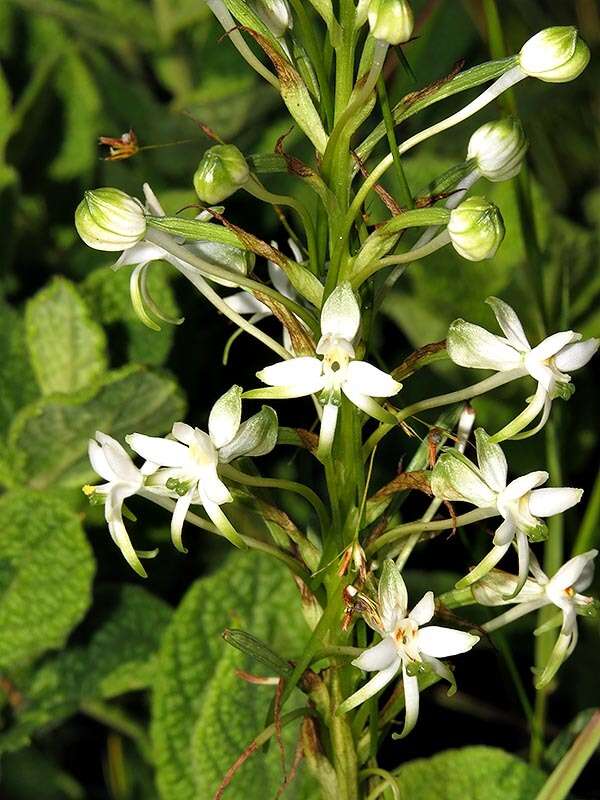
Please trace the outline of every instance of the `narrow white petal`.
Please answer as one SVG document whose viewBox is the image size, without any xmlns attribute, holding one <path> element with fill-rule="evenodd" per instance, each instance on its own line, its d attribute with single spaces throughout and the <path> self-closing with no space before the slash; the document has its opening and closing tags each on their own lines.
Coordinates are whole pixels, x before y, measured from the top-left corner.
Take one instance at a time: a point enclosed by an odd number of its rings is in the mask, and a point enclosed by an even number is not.
<svg viewBox="0 0 600 800">
<path fill-rule="evenodd" d="M 117 476 L 110 467 L 102 448 L 97 441 L 90 439 L 88 446 L 88 454 L 91 465 L 95 472 L 106 481 L 111 482 L 117 480 Z"/>
<path fill-rule="evenodd" d="M 549 488 L 537 489 L 531 492 L 529 496 L 529 510 L 532 515 L 539 517 L 549 517 L 563 512 L 579 503 L 583 495 L 583 489 L 565 487 L 558 488 Z"/>
<path fill-rule="evenodd" d="M 500 299 L 495 297 L 488 297 L 485 302 L 491 307 L 501 329 L 509 342 L 519 350 L 526 351 L 530 350 L 530 345 L 524 331 L 521 323 L 516 313 L 512 307 Z"/>
<path fill-rule="evenodd" d="M 356 692 L 345 700 L 337 709 L 337 714 L 343 714 L 364 702 L 376 694 L 386 686 L 396 675 L 400 667 L 401 662 L 398 658 L 386 669 L 376 673 L 369 681 Z"/>
<path fill-rule="evenodd" d="M 146 242 L 140 242 L 124 250 L 114 266 L 117 267 L 129 265 L 138 265 L 165 258 L 165 251 L 153 244 Z"/>
<path fill-rule="evenodd" d="M 386 373 L 374 366 L 366 362 L 354 360 L 350 362 L 346 370 L 345 377 L 345 381 L 351 385 L 352 389 L 367 396 L 374 397 L 390 397 L 398 393 L 401 388 L 401 384 Z"/>
<path fill-rule="evenodd" d="M 119 442 L 109 436 L 98 431 L 95 436 L 102 446 L 104 456 L 109 467 L 118 478 L 119 480 L 135 484 L 141 483 L 141 477 L 138 469 L 133 462 L 129 455 Z"/>
<path fill-rule="evenodd" d="M 565 346 L 557 354 L 554 359 L 554 364 L 560 371 L 567 372 L 581 368 L 591 360 L 600 345 L 600 339 L 593 338 L 580 342 L 572 343 Z"/>
<path fill-rule="evenodd" d="M 155 216 L 165 216 L 165 213 L 153 190 L 146 181 L 143 185 L 143 191 L 146 202 L 146 207 L 151 214 Z"/>
<path fill-rule="evenodd" d="M 349 282 L 345 282 L 335 288 L 323 305 L 321 313 L 321 330 L 322 336 L 330 336 L 352 342 L 358 331 L 360 324 L 360 309 Z"/>
<path fill-rule="evenodd" d="M 409 614 L 409 617 L 420 626 L 427 624 L 433 617 L 435 610 L 435 606 L 434 595 L 432 591 L 428 591 L 414 607 Z"/>
<path fill-rule="evenodd" d="M 202 493 L 212 502 L 221 505 L 225 503 L 232 502 L 232 497 L 227 487 L 219 477 L 215 466 L 209 465 L 203 471 L 199 483 Z"/>
<path fill-rule="evenodd" d="M 182 422 L 175 422 L 172 428 L 172 435 L 180 442 L 188 446 L 194 442 L 195 434 L 195 429 L 191 426 Z"/>
<path fill-rule="evenodd" d="M 533 351 L 525 357 L 524 365 L 529 373 L 539 384 L 547 394 L 552 394 L 556 383 L 556 374 L 548 365 L 543 362 L 538 360 L 532 355 Z"/>
<path fill-rule="evenodd" d="M 208 425 L 210 438 L 217 449 L 230 443 L 240 427 L 242 410 L 242 386 L 234 385 L 214 403 L 209 416 Z"/>
<path fill-rule="evenodd" d="M 415 726 L 418 719 L 419 709 L 419 688 L 417 676 L 412 676 L 407 673 L 404 663 L 402 667 L 405 708 L 405 719 L 403 729 L 398 738 L 403 738 L 409 734 Z"/>
<path fill-rule="evenodd" d="M 396 421 L 394 416 L 383 408 L 376 400 L 356 390 L 353 384 L 346 381 L 342 385 L 342 390 L 346 397 L 358 408 L 371 417 L 387 424 L 395 425 Z"/>
<path fill-rule="evenodd" d="M 329 457 L 333 444 L 337 425 L 337 421 L 339 410 L 339 405 L 332 403 L 326 403 L 323 408 L 321 421 L 317 454 L 318 458 L 322 461 Z"/>
<path fill-rule="evenodd" d="M 177 501 L 173 512 L 170 529 L 172 542 L 176 549 L 183 553 L 187 553 L 187 549 L 183 546 L 182 539 L 182 530 L 184 521 L 189 509 L 195 488 L 179 498 Z"/>
<path fill-rule="evenodd" d="M 576 556 L 563 564 L 550 580 L 548 587 L 551 591 L 557 591 L 561 592 L 569 588 L 574 587 L 578 591 L 583 591 L 589 586 L 593 577 L 593 562 L 599 551 L 594 549 L 582 554 Z M 592 570 L 588 569 L 591 565 Z"/>
<path fill-rule="evenodd" d="M 581 335 L 573 331 L 562 331 L 551 335 L 545 339 L 531 351 L 531 358 L 542 362 L 554 356 L 569 344 L 581 339 Z"/>
<path fill-rule="evenodd" d="M 282 268 L 272 262 L 268 261 L 268 267 L 269 277 L 274 288 L 284 296 L 292 299 L 296 296 L 293 288 Z M 300 252 L 300 261 L 302 260 Z"/>
<path fill-rule="evenodd" d="M 180 443 L 167 439 L 147 436 L 142 434 L 134 433 L 126 437 L 128 443 L 133 450 L 147 460 L 166 467 L 178 467 L 184 464 L 188 456 L 188 448 Z"/>
<path fill-rule="evenodd" d="M 506 486 L 508 470 L 507 460 L 500 446 L 490 441 L 490 437 L 482 428 L 478 428 L 475 433 L 477 448 L 477 456 L 480 469 L 483 477 L 487 484 L 496 492 L 502 491 Z"/>
<path fill-rule="evenodd" d="M 417 646 L 419 650 L 427 655 L 437 657 L 448 657 L 469 651 L 479 640 L 479 637 L 463 631 L 435 626 L 428 626 L 419 630 L 416 635 L 417 639 Z"/>
<path fill-rule="evenodd" d="M 547 481 L 549 477 L 548 473 L 544 471 L 534 471 L 518 478 L 509 483 L 506 488 L 502 493 L 502 497 L 499 503 L 510 502 L 518 500 L 534 488 L 541 485 Z"/>
<path fill-rule="evenodd" d="M 389 668 L 398 658 L 398 654 L 393 638 L 388 636 L 376 645 L 364 651 L 359 657 L 352 661 L 352 664 L 358 668 L 367 671 L 379 671 Z"/>
<path fill-rule="evenodd" d="M 257 377 L 266 384 L 279 387 L 297 387 L 306 394 L 310 394 L 321 389 L 323 384 L 321 360 L 314 357 L 303 356 L 276 363 L 267 367 L 257 373 Z"/>
<path fill-rule="evenodd" d="M 451 323 L 448 333 L 447 342 L 447 348 L 448 354 L 452 361 L 460 366 L 501 371 L 512 370 L 522 365 L 522 355 L 508 341 L 491 333 L 479 326 L 458 319 Z"/>
<path fill-rule="evenodd" d="M 510 543 L 514 538 L 516 530 L 516 526 L 512 518 L 508 516 L 498 528 L 495 533 L 493 540 L 493 545 L 501 547 Z"/>
<path fill-rule="evenodd" d="M 516 535 L 517 550 L 518 558 L 518 577 L 517 584 L 514 591 L 514 595 L 519 594 L 523 588 L 526 582 L 529 569 L 530 550 L 527 536 L 523 531 L 519 530 Z"/>
</svg>

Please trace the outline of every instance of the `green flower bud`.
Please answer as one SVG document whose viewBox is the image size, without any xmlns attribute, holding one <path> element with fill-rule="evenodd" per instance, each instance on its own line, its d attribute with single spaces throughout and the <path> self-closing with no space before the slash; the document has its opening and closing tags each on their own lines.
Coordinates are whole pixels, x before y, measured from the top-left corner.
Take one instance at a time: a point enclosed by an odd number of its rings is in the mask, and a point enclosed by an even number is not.
<svg viewBox="0 0 600 800">
<path fill-rule="evenodd" d="M 252 5 L 257 15 L 276 38 L 280 38 L 284 36 L 287 31 L 293 27 L 293 20 L 291 11 L 287 0 L 254 0 Z"/>
<path fill-rule="evenodd" d="M 397 45 L 408 41 L 411 37 L 414 26 L 414 18 L 410 3 L 406 0 L 371 0 L 368 10 L 368 19 L 372 36 L 376 39 L 382 40 L 391 45 Z"/>
<path fill-rule="evenodd" d="M 221 202 L 232 194 L 245 184 L 249 177 L 249 167 L 243 155 L 235 145 L 216 145 L 206 151 L 194 175 L 193 182 L 197 195 L 203 202 L 213 205 Z"/>
<path fill-rule="evenodd" d="M 590 53 L 588 46 L 579 36 L 576 28 L 572 26 L 560 26 L 546 29 L 540 32 L 528 40 L 522 48 L 519 55 L 520 68 L 530 77 L 535 77 L 548 82 L 566 82 L 577 78 L 589 63 Z"/>
<path fill-rule="evenodd" d="M 78 206 L 75 213 L 75 224 L 77 231 L 84 242 L 92 248 L 105 251 L 120 251 L 131 247 L 143 238 L 146 232 L 146 218 L 143 206 L 138 200 L 115 188 L 101 188 L 85 192 L 84 198 Z"/>
<path fill-rule="evenodd" d="M 447 229 L 452 243 L 456 251 L 465 258 L 472 261 L 476 261 L 493 258 L 503 239 L 505 231 L 504 224 L 499 209 L 484 197 L 471 197 L 460 204 L 456 209 L 452 210 Z"/>
<path fill-rule="evenodd" d="M 528 144 L 523 128 L 519 120 L 513 116 L 487 123 L 478 128 L 469 140 L 467 159 L 476 159 L 478 168 L 482 175 L 491 181 L 495 182 L 507 180 L 515 176 L 519 172 Z"/>
</svg>

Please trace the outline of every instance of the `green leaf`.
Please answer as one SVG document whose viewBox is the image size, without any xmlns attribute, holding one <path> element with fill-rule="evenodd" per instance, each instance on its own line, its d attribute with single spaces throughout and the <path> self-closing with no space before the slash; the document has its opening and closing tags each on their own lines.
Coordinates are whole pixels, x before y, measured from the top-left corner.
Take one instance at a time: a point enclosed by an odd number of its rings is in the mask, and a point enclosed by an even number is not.
<svg viewBox="0 0 600 800">
<path fill-rule="evenodd" d="M 0 435 L 4 434 L 8 427 L 14 414 L 24 405 L 36 398 L 39 393 L 37 389 L 35 378 L 30 365 L 26 346 L 24 324 L 19 314 L 14 309 L 0 302 L 0 387 Z"/>
<path fill-rule="evenodd" d="M 81 292 L 101 324 L 109 326 L 124 324 L 127 343 L 127 355 L 131 361 L 157 367 L 165 362 L 171 349 L 175 333 L 175 326 L 161 322 L 161 331 L 151 331 L 138 318 L 133 309 L 129 292 L 129 280 L 134 267 L 123 267 L 116 271 L 102 267 L 90 273 L 81 286 Z M 164 315 L 173 318 L 178 318 L 180 314 L 171 285 L 172 269 L 163 262 L 155 262 L 149 268 L 147 283 L 149 294 Z"/>
<path fill-rule="evenodd" d="M 23 490 L 9 493 L 0 499 L 0 619 L 0 668 L 6 669 L 29 662 L 49 649 L 61 647 L 72 629 L 81 619 L 89 604 L 94 565 L 92 553 L 77 516 L 58 499 Z"/>
<path fill-rule="evenodd" d="M 168 800 L 193 800 L 212 797 L 229 767 L 264 726 L 267 710 L 273 697 L 274 687 L 248 685 L 235 674 L 237 668 L 264 674 L 264 667 L 226 644 L 220 637 L 224 629 L 233 626 L 246 630 L 267 642 L 286 658 L 297 656 L 308 637 L 308 630 L 304 626 L 297 592 L 289 575 L 280 565 L 262 555 L 233 553 L 220 570 L 208 578 L 198 580 L 183 599 L 164 638 L 153 702 L 153 734 L 157 763 L 157 779 L 161 796 Z M 273 746 L 267 754 L 256 752 L 236 775 L 229 790 L 232 797 L 256 800 L 274 796 L 282 780 L 279 749 Z M 286 791 L 286 798 L 299 798 L 306 780 L 301 773 Z M 293 742 L 295 730 L 288 732 Z"/>
<path fill-rule="evenodd" d="M 509 753 L 497 748 L 481 746 L 472 746 L 459 749 L 445 751 L 430 758 L 420 759 L 406 763 L 395 774 L 402 797 L 412 797 L 421 800 L 534 800 L 545 779 L 544 773 Z"/>
<path fill-rule="evenodd" d="M 173 380 L 161 374 L 136 366 L 109 373 L 97 386 L 74 395 L 45 398 L 28 405 L 16 416 L 9 433 L 9 448 L 17 474 L 33 488 L 40 489 L 58 485 L 68 487 L 80 486 L 94 477 L 87 456 L 88 439 L 93 437 L 96 430 L 100 430 L 122 441 L 127 433 L 138 431 L 151 435 L 162 434 L 184 415 L 185 405 L 179 389 Z"/>
<path fill-rule="evenodd" d="M 162 635 L 171 617 L 171 608 L 142 587 L 126 584 L 110 591 L 110 596 L 101 597 L 101 602 L 93 606 L 104 609 L 104 619 L 92 635 L 87 645 L 69 648 L 43 664 L 19 690 L 24 700 L 16 709 L 14 723 L 0 735 L 0 752 L 7 752 L 25 746 L 35 732 L 55 726 L 78 710 L 83 702 L 110 699 L 126 692 L 148 688 L 157 676 L 157 655 Z"/>
<path fill-rule="evenodd" d="M 86 387 L 106 371 L 108 364 L 105 333 L 100 325 L 93 319 L 87 306 L 80 296 L 75 285 L 63 278 L 57 277 L 27 302 L 25 315 L 27 342 L 32 365 L 43 395 L 59 393 L 71 394 Z"/>
</svg>

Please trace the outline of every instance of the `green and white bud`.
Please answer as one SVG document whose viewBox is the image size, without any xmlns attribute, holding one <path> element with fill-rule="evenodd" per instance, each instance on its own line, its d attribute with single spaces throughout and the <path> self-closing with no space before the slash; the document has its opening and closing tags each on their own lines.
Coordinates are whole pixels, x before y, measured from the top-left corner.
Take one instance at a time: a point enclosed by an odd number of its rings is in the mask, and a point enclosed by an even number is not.
<svg viewBox="0 0 600 800">
<path fill-rule="evenodd" d="M 414 18 L 411 6 L 408 0 L 371 0 L 368 10 L 368 17 L 371 35 L 376 39 L 384 41 L 391 45 L 397 45 L 407 42 L 411 37 L 414 26 Z"/>
<path fill-rule="evenodd" d="M 476 130 L 469 140 L 467 158 L 476 160 L 478 169 L 484 177 L 493 182 L 497 182 L 507 180 L 515 176 L 520 170 L 528 144 L 523 128 L 519 119 L 514 117 L 508 117 L 503 119 L 486 123 Z"/>
<path fill-rule="evenodd" d="M 293 28 L 293 17 L 287 0 L 253 0 L 252 6 L 257 15 L 276 38 L 280 38 L 284 36 L 286 32 Z"/>
<path fill-rule="evenodd" d="M 530 77 L 535 77 L 547 82 L 565 82 L 573 80 L 580 75 L 587 65 L 590 59 L 590 52 L 586 43 L 579 37 L 577 29 L 572 26 L 558 26 L 543 30 L 528 40 L 522 48 L 519 54 L 519 63 L 522 71 Z"/>
<path fill-rule="evenodd" d="M 115 188 L 98 188 L 100 189 L 85 191 L 84 198 L 78 206 L 75 213 L 75 226 L 82 240 L 89 246 L 95 249 L 105 251 L 120 251 L 131 247 L 144 238 L 146 231 L 146 218 L 143 206 L 138 200 Z"/>
<path fill-rule="evenodd" d="M 205 152 L 194 175 L 193 181 L 195 190 L 199 198 L 204 202 L 213 205 L 219 203 L 231 195 L 247 182 L 250 175 L 249 167 L 243 155 L 235 145 L 215 145 Z"/>
<path fill-rule="evenodd" d="M 476 196 L 467 199 L 451 212 L 447 230 L 454 248 L 460 255 L 469 260 L 476 261 L 492 258 L 496 253 L 504 237 L 505 231 L 503 220 L 498 207 L 483 197 Z"/>
</svg>

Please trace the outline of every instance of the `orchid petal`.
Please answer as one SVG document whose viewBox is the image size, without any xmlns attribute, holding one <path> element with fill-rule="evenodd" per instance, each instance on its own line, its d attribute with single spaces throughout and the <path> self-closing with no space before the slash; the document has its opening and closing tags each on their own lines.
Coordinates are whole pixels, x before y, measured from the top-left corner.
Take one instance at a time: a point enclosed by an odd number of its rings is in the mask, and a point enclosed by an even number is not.
<svg viewBox="0 0 600 800">
<path fill-rule="evenodd" d="M 511 543 L 514 539 L 516 531 L 516 526 L 514 520 L 510 517 L 503 521 L 496 531 L 493 540 L 493 545 L 501 547 Z"/>
<path fill-rule="evenodd" d="M 408 674 L 405 664 L 403 662 L 402 668 L 405 709 L 405 717 L 403 729 L 397 738 L 401 739 L 408 735 L 414 728 L 418 719 L 419 709 L 419 690 L 418 679 L 416 675 L 412 676 Z"/>
<path fill-rule="evenodd" d="M 554 359 L 555 366 L 562 372 L 575 370 L 580 368 L 587 364 L 597 351 L 600 344 L 600 339 L 593 338 L 584 341 L 571 343 L 562 348 L 557 354 Z"/>
<path fill-rule="evenodd" d="M 468 651 L 478 642 L 480 637 L 474 635 L 463 631 L 433 625 L 418 629 L 416 636 L 418 649 L 427 655 L 435 657 L 445 657 L 457 655 Z"/>
<path fill-rule="evenodd" d="M 359 657 L 352 661 L 352 664 L 358 668 L 367 671 L 380 671 L 386 669 L 398 660 L 398 652 L 394 641 L 392 637 L 387 636 L 377 644 L 364 651 Z"/>
<path fill-rule="evenodd" d="M 345 384 L 349 384 L 354 392 L 358 392 L 369 397 L 390 397 L 396 394 L 400 391 L 402 385 L 386 373 L 374 366 L 366 362 L 354 360 L 350 362 L 345 373 Z"/>
<path fill-rule="evenodd" d="M 195 441 L 195 429 L 191 426 L 182 422 L 177 422 L 173 424 L 172 431 L 172 435 L 181 443 L 189 446 Z"/>
<path fill-rule="evenodd" d="M 109 468 L 120 480 L 134 484 L 141 483 L 139 470 L 134 464 L 130 456 L 118 441 L 107 435 L 97 430 L 95 435 L 102 448 L 104 457 Z"/>
<path fill-rule="evenodd" d="M 182 530 L 185 519 L 188 512 L 195 489 L 193 489 L 177 499 L 170 526 L 172 543 L 179 552 L 188 553 L 187 549 L 183 546 L 182 539 Z"/>
<path fill-rule="evenodd" d="M 321 313 L 321 332 L 323 337 L 328 336 L 343 339 L 351 343 L 357 334 L 360 324 L 360 309 L 349 282 L 344 282 L 336 287 L 329 296 L 323 305 Z"/>
<path fill-rule="evenodd" d="M 354 385 L 345 381 L 342 385 L 342 391 L 351 402 L 365 413 L 383 423 L 394 425 L 396 424 L 396 419 L 391 413 L 387 411 L 373 398 L 355 390 Z"/>
<path fill-rule="evenodd" d="M 485 302 L 490 306 L 502 331 L 510 343 L 517 349 L 525 352 L 531 349 L 530 345 L 524 331 L 521 323 L 516 313 L 512 307 L 500 299 L 492 296 L 487 298 Z"/>
<path fill-rule="evenodd" d="M 235 436 L 240 426 L 242 410 L 242 387 L 234 385 L 216 401 L 211 410 L 208 422 L 208 428 L 211 441 L 217 449 L 229 444 Z"/>
<path fill-rule="evenodd" d="M 435 610 L 435 606 L 434 595 L 432 591 L 428 591 L 423 596 L 419 602 L 414 607 L 408 615 L 417 625 L 421 626 L 427 624 L 433 617 Z"/>
<path fill-rule="evenodd" d="M 257 373 L 257 377 L 263 382 L 274 387 L 295 387 L 299 392 L 296 396 L 313 393 L 320 390 L 324 384 L 322 373 L 322 363 L 317 357 L 303 356 L 276 363 L 267 367 Z"/>
<path fill-rule="evenodd" d="M 548 586 L 548 591 L 553 592 L 562 592 L 572 587 L 578 591 L 582 591 L 588 588 L 593 578 L 593 570 L 594 566 L 593 561 L 598 554 L 598 550 L 594 549 L 582 554 L 575 556 L 560 567 L 550 580 Z"/>
<path fill-rule="evenodd" d="M 384 688 L 395 676 L 400 668 L 401 661 L 398 657 L 390 666 L 385 669 L 380 671 L 357 691 L 345 700 L 338 708 L 336 713 L 339 715 L 344 714 L 372 697 Z"/>
<path fill-rule="evenodd" d="M 188 448 L 184 445 L 171 440 L 157 437 L 152 437 L 137 433 L 133 433 L 126 437 L 127 442 L 134 451 L 147 460 L 166 467 L 180 467 L 185 463 L 188 457 Z"/>
<path fill-rule="evenodd" d="M 478 428 L 475 433 L 477 448 L 477 457 L 480 470 L 484 480 L 495 492 L 500 492 L 506 487 L 508 470 L 507 460 L 500 446 L 490 441 L 491 437 L 482 428 Z"/>
<path fill-rule="evenodd" d="M 522 366 L 522 356 L 509 342 L 489 332 L 480 326 L 469 323 L 461 319 L 457 319 L 451 323 L 447 338 L 447 347 L 448 355 L 454 363 L 464 367 L 508 371 Z"/>
<path fill-rule="evenodd" d="M 550 475 L 547 472 L 541 470 L 529 473 L 510 482 L 502 493 L 500 503 L 507 503 L 519 500 L 521 498 L 536 487 L 541 485 L 547 481 Z"/>
<path fill-rule="evenodd" d="M 117 476 L 110 467 L 103 449 L 97 441 L 90 439 L 88 445 L 88 456 L 92 467 L 95 472 L 106 481 L 111 482 L 117 480 Z"/>
<path fill-rule="evenodd" d="M 226 305 L 232 310 L 239 314 L 258 314 L 266 316 L 270 316 L 272 313 L 268 306 L 261 302 L 250 293 L 246 291 L 241 291 L 223 298 Z"/>
<path fill-rule="evenodd" d="M 563 512 L 579 503 L 583 495 L 583 489 L 566 487 L 554 488 L 550 488 L 536 489 L 529 494 L 529 510 L 532 515 L 539 517 L 549 517 Z"/>
<path fill-rule="evenodd" d="M 543 362 L 559 353 L 564 348 L 568 345 L 581 339 L 581 335 L 573 331 L 562 331 L 551 335 L 544 340 L 531 350 L 530 357 L 538 361 Z"/>
<path fill-rule="evenodd" d="M 381 576 L 379 581 L 378 592 L 379 607 L 384 631 L 392 631 L 396 626 L 398 621 L 404 618 L 407 612 L 408 598 L 406 586 L 399 569 L 393 560 L 387 558 L 383 564 Z"/>
</svg>

